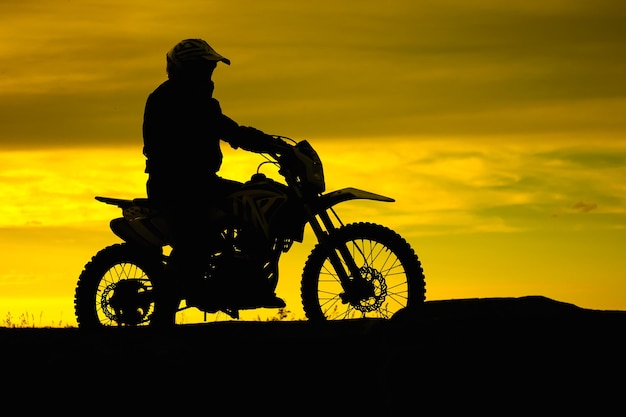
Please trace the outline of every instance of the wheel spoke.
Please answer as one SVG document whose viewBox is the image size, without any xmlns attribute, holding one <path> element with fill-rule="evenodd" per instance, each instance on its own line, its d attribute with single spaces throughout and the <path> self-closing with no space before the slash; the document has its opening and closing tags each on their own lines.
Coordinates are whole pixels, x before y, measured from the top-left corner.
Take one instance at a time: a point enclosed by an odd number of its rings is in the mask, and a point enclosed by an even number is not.
<svg viewBox="0 0 626 417">
<path fill-rule="evenodd" d="M 88 328 L 126 325 L 130 326 L 147 325 L 154 310 L 154 301 L 151 294 L 152 290 L 152 274 L 157 275 L 162 267 L 161 259 L 158 253 L 152 253 L 146 254 L 139 252 L 125 244 L 116 244 L 103 249 L 95 255 L 85 267 L 78 280 L 75 297 L 75 311 L 79 327 Z"/>
<path fill-rule="evenodd" d="M 360 318 L 376 318 L 389 319 L 392 315 L 412 302 L 424 302 L 425 282 L 420 262 L 410 245 L 396 233 L 386 227 L 369 223 L 356 223 L 341 227 L 335 232 L 328 241 L 314 249 L 304 267 L 302 287 L 302 301 L 308 318 L 312 320 L 340 320 Z M 337 253 L 340 245 L 347 248 L 360 272 L 358 276 L 350 276 L 351 284 L 348 290 L 344 288 L 329 258 L 329 253 Z M 341 258 L 341 266 L 345 269 L 346 261 Z"/>
</svg>

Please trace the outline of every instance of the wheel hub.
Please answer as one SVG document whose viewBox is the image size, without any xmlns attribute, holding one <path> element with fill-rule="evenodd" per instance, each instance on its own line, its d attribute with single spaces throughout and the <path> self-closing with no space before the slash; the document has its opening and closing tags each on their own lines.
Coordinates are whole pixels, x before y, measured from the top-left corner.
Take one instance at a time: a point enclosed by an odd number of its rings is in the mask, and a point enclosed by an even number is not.
<svg viewBox="0 0 626 417">
<path fill-rule="evenodd" d="M 380 271 L 367 265 L 360 268 L 360 277 L 354 282 L 349 295 L 346 296 L 347 301 L 357 310 L 366 313 L 377 310 L 382 306 L 387 294 L 387 287 L 386 282 Z"/>
<path fill-rule="evenodd" d="M 147 320 L 151 307 L 152 301 L 148 295 L 148 288 L 143 281 L 135 279 L 126 279 L 108 286 L 103 292 L 101 302 L 102 309 L 104 313 L 111 321 L 115 321 L 120 325 L 136 325 Z"/>
</svg>

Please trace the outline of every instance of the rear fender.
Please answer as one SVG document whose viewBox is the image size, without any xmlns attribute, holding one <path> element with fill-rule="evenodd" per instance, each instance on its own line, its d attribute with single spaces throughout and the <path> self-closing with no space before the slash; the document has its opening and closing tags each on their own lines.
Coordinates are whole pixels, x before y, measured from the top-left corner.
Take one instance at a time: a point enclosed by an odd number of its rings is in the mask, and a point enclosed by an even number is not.
<svg viewBox="0 0 626 417">
<path fill-rule="evenodd" d="M 161 247 L 168 245 L 170 233 L 166 222 L 147 198 L 124 199 L 96 196 L 95 199 L 106 204 L 114 205 L 122 209 L 123 217 L 111 220 L 110 227 L 113 232 L 124 241 L 148 248 Z"/>
<path fill-rule="evenodd" d="M 150 248 L 166 246 L 168 243 L 163 232 L 164 225 L 159 224 L 152 219 L 145 218 L 143 219 L 137 219 L 130 221 L 125 218 L 117 218 L 110 221 L 110 229 L 119 237 L 126 242 L 137 244 L 143 247 Z"/>
</svg>

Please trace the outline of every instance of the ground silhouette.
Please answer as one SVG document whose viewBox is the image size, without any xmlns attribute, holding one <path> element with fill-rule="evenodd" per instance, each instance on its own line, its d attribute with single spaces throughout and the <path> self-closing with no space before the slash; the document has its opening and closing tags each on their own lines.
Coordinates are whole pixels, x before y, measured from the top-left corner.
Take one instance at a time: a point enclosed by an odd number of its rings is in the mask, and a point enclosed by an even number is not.
<svg viewBox="0 0 626 417">
<path fill-rule="evenodd" d="M 622 406 L 624 389 L 626 312 L 591 310 L 539 296 L 427 301 L 420 310 L 399 312 L 392 320 L 359 320 L 316 324 L 305 321 L 241 321 L 179 326 L 167 332 L 124 328 L 87 333 L 75 328 L 0 328 L 5 401 L 18 402 L 23 413 L 39 411 L 79 412 L 90 415 L 176 412 L 295 415 L 316 413 L 361 415 L 446 414 L 459 411 L 509 415 L 526 411 L 542 415 L 593 410 L 594 415 Z"/>
</svg>

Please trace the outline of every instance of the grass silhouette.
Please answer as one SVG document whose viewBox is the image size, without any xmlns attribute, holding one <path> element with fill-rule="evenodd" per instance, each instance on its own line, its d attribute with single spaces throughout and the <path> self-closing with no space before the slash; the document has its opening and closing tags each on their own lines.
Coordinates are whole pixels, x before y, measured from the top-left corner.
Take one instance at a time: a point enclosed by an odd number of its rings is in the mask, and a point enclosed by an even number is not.
<svg viewBox="0 0 626 417">
<path fill-rule="evenodd" d="M 37 320 L 34 313 L 24 312 L 15 317 L 9 310 L 6 314 L 0 325 L 0 327 L 11 328 L 74 328 L 78 325 L 63 321 L 62 317 L 57 321 L 49 322 L 48 324 L 44 324 L 44 315 L 43 311 L 39 313 Z M 267 317 L 264 319 L 258 316 L 253 321 L 299 321 L 305 319 L 299 319 L 289 310 L 285 308 L 279 308 L 273 316 Z M 176 324 L 186 324 L 184 312 L 182 312 L 181 314 L 180 321 Z"/>
<path fill-rule="evenodd" d="M 2 327 L 13 328 L 27 328 L 66 327 L 77 327 L 67 323 L 65 323 L 62 318 L 57 321 L 50 322 L 49 324 L 44 324 L 44 316 L 43 311 L 39 313 L 37 321 L 34 314 L 27 311 L 22 313 L 18 316 L 14 317 L 11 312 L 7 312 L 5 317 L 2 323 Z"/>
</svg>

